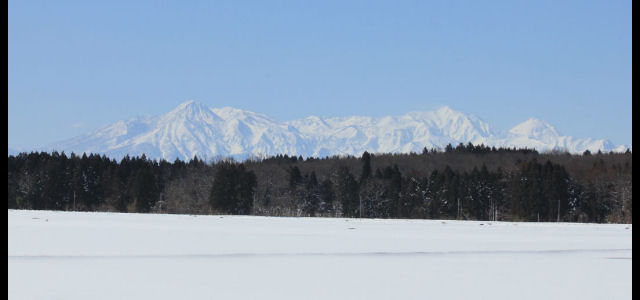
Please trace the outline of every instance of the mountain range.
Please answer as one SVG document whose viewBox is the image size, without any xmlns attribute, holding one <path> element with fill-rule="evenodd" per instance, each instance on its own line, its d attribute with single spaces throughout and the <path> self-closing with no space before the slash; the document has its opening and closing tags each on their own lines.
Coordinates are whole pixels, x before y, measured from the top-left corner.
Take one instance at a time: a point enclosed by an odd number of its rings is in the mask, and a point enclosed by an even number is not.
<svg viewBox="0 0 640 300">
<path fill-rule="evenodd" d="M 594 151 L 625 151 L 630 145 L 614 145 L 606 139 L 578 138 L 562 135 L 550 124 L 534 118 L 527 120 L 507 131 L 498 131 L 476 116 L 455 111 L 446 106 L 427 112 L 413 112 L 400 116 L 389 116 L 378 118 L 362 116 L 340 117 L 324 117 L 312 116 L 302 119 L 284 122 L 278 121 L 266 115 L 230 107 L 210 108 L 197 101 L 187 101 L 166 114 L 150 117 L 140 117 L 118 122 L 73 138 L 44 147 L 43 151 L 60 151 L 80 153 L 99 153 L 118 159 L 126 155 L 137 156 L 144 154 L 149 158 L 173 161 L 177 158 L 188 160 L 196 156 L 202 159 L 264 157 L 281 154 L 309 157 L 321 157 L 337 155 L 359 155 L 365 151 L 373 153 L 398 153 L 421 152 L 423 148 L 443 148 L 448 144 L 470 143 L 501 147 L 532 148 L 542 152 L 556 150 L 580 153 L 586 150 Z"/>
</svg>

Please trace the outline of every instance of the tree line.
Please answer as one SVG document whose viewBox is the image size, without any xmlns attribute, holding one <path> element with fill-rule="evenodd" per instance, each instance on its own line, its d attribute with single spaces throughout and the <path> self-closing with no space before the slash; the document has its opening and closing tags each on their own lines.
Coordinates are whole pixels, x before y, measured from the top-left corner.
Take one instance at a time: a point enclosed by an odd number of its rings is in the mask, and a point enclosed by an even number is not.
<svg viewBox="0 0 640 300">
<path fill-rule="evenodd" d="M 387 218 L 449 219 L 466 220 L 625 223 L 632 223 L 632 155 L 630 151 L 623 153 L 584 153 L 580 155 L 559 152 L 541 153 L 531 149 L 497 148 L 470 144 L 445 147 L 443 151 L 425 148 L 421 153 L 395 154 L 372 154 L 365 152 L 360 156 L 337 156 L 321 158 L 279 155 L 263 159 L 253 159 L 237 162 L 230 159 L 206 162 L 195 157 L 187 162 L 178 159 L 173 162 L 152 160 L 145 157 L 125 157 L 119 161 L 95 154 L 75 154 L 36 152 L 8 156 L 8 209 L 29 209 L 155 213 L 221 214 Z"/>
</svg>

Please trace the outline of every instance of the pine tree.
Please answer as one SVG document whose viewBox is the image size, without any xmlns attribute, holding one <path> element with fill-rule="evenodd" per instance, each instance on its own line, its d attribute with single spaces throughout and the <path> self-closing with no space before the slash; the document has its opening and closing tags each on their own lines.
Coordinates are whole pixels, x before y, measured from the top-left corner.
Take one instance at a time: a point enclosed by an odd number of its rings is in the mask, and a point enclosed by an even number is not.
<svg viewBox="0 0 640 300">
<path fill-rule="evenodd" d="M 360 177 L 360 182 L 362 182 L 370 177 L 372 172 L 371 167 L 371 156 L 366 150 L 362 155 L 361 160 L 363 164 L 362 169 L 362 171 Z"/>
<path fill-rule="evenodd" d="M 318 182 L 314 170 L 307 178 L 305 185 L 303 210 L 306 216 L 314 216 L 316 212 L 319 208 L 320 202 L 319 204 L 319 199 Z"/>
<path fill-rule="evenodd" d="M 155 177 L 150 167 L 147 166 L 140 169 L 134 177 L 134 183 L 132 187 L 133 196 L 133 200 L 135 204 L 135 211 L 137 212 L 144 213 L 149 212 L 158 199 L 159 194 L 159 190 L 156 183 Z"/>
<path fill-rule="evenodd" d="M 333 183 L 328 179 L 324 179 L 320 184 L 318 188 L 318 193 L 320 200 L 320 211 L 324 213 L 333 213 L 333 207 L 334 201 L 336 197 L 333 188 Z"/>
<path fill-rule="evenodd" d="M 289 185 L 290 187 L 294 187 L 298 184 L 302 182 L 303 180 L 301 173 L 301 172 L 297 166 L 294 166 L 289 168 L 288 173 L 289 178 L 288 176 Z"/>
<path fill-rule="evenodd" d="M 223 213 L 238 214 L 249 214 L 253 206 L 253 197 L 257 183 L 255 173 L 251 171 L 246 171 L 244 165 L 237 166 L 231 163 L 223 163 L 217 167 L 209 199 L 211 207 Z"/>
<path fill-rule="evenodd" d="M 358 184 L 353 176 L 346 167 L 342 166 L 338 171 L 337 188 L 336 195 L 339 202 L 341 203 L 343 215 L 349 217 L 354 217 L 358 216 L 359 203 L 358 194 Z"/>
</svg>

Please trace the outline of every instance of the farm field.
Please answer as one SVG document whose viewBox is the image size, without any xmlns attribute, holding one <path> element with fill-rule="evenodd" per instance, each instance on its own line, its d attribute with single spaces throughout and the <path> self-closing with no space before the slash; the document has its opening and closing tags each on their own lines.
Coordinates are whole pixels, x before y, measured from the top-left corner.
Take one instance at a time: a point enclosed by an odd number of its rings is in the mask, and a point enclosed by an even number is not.
<svg viewBox="0 0 640 300">
<path fill-rule="evenodd" d="M 632 224 L 521 223 L 476 221 L 266 217 L 248 216 L 129 214 L 8 210 L 8 299 L 582 299 L 632 299 Z"/>
</svg>

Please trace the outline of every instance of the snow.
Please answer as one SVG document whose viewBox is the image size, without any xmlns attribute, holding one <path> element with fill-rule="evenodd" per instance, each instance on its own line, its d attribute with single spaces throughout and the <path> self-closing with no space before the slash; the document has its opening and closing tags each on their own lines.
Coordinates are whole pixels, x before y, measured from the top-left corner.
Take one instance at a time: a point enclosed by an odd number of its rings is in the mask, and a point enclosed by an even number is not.
<svg viewBox="0 0 640 300">
<path fill-rule="evenodd" d="M 8 299 L 444 299 L 632 299 L 632 225 L 608 224 L 535 223 L 321 218 L 291 218 L 244 216 L 207 216 L 26 211 L 8 210 Z"/>
<path fill-rule="evenodd" d="M 505 132 L 493 130 L 488 123 L 473 115 L 461 113 L 445 106 L 435 111 L 423 112 L 411 112 L 401 116 L 387 116 L 378 118 L 359 116 L 325 118 L 316 116 L 285 122 L 280 122 L 265 115 L 230 107 L 210 108 L 201 103 L 192 100 L 181 104 L 173 110 L 165 114 L 150 118 L 135 118 L 128 121 L 121 121 L 78 137 L 45 147 L 43 151 L 88 152 L 102 153 L 117 160 L 126 155 L 139 156 L 145 153 L 149 158 L 173 161 L 177 158 L 188 160 L 197 154 L 200 158 L 233 157 L 242 159 L 252 156 L 285 154 L 299 156 L 325 156 L 347 154 L 359 156 L 365 151 L 372 153 L 392 153 L 421 152 L 424 147 L 442 149 L 448 144 L 471 143 L 492 146 L 535 148 L 540 151 L 565 149 L 573 153 L 581 153 L 588 148 L 591 152 L 604 151 L 624 151 L 631 146 L 623 145 L 615 146 L 609 140 L 562 136 L 548 123 L 532 118 Z"/>
<path fill-rule="evenodd" d="M 561 134 L 557 132 L 555 128 L 549 124 L 541 120 L 535 118 L 531 118 L 526 121 L 512 128 L 509 132 L 515 135 L 524 136 L 522 137 L 538 138 L 557 139 Z"/>
</svg>

